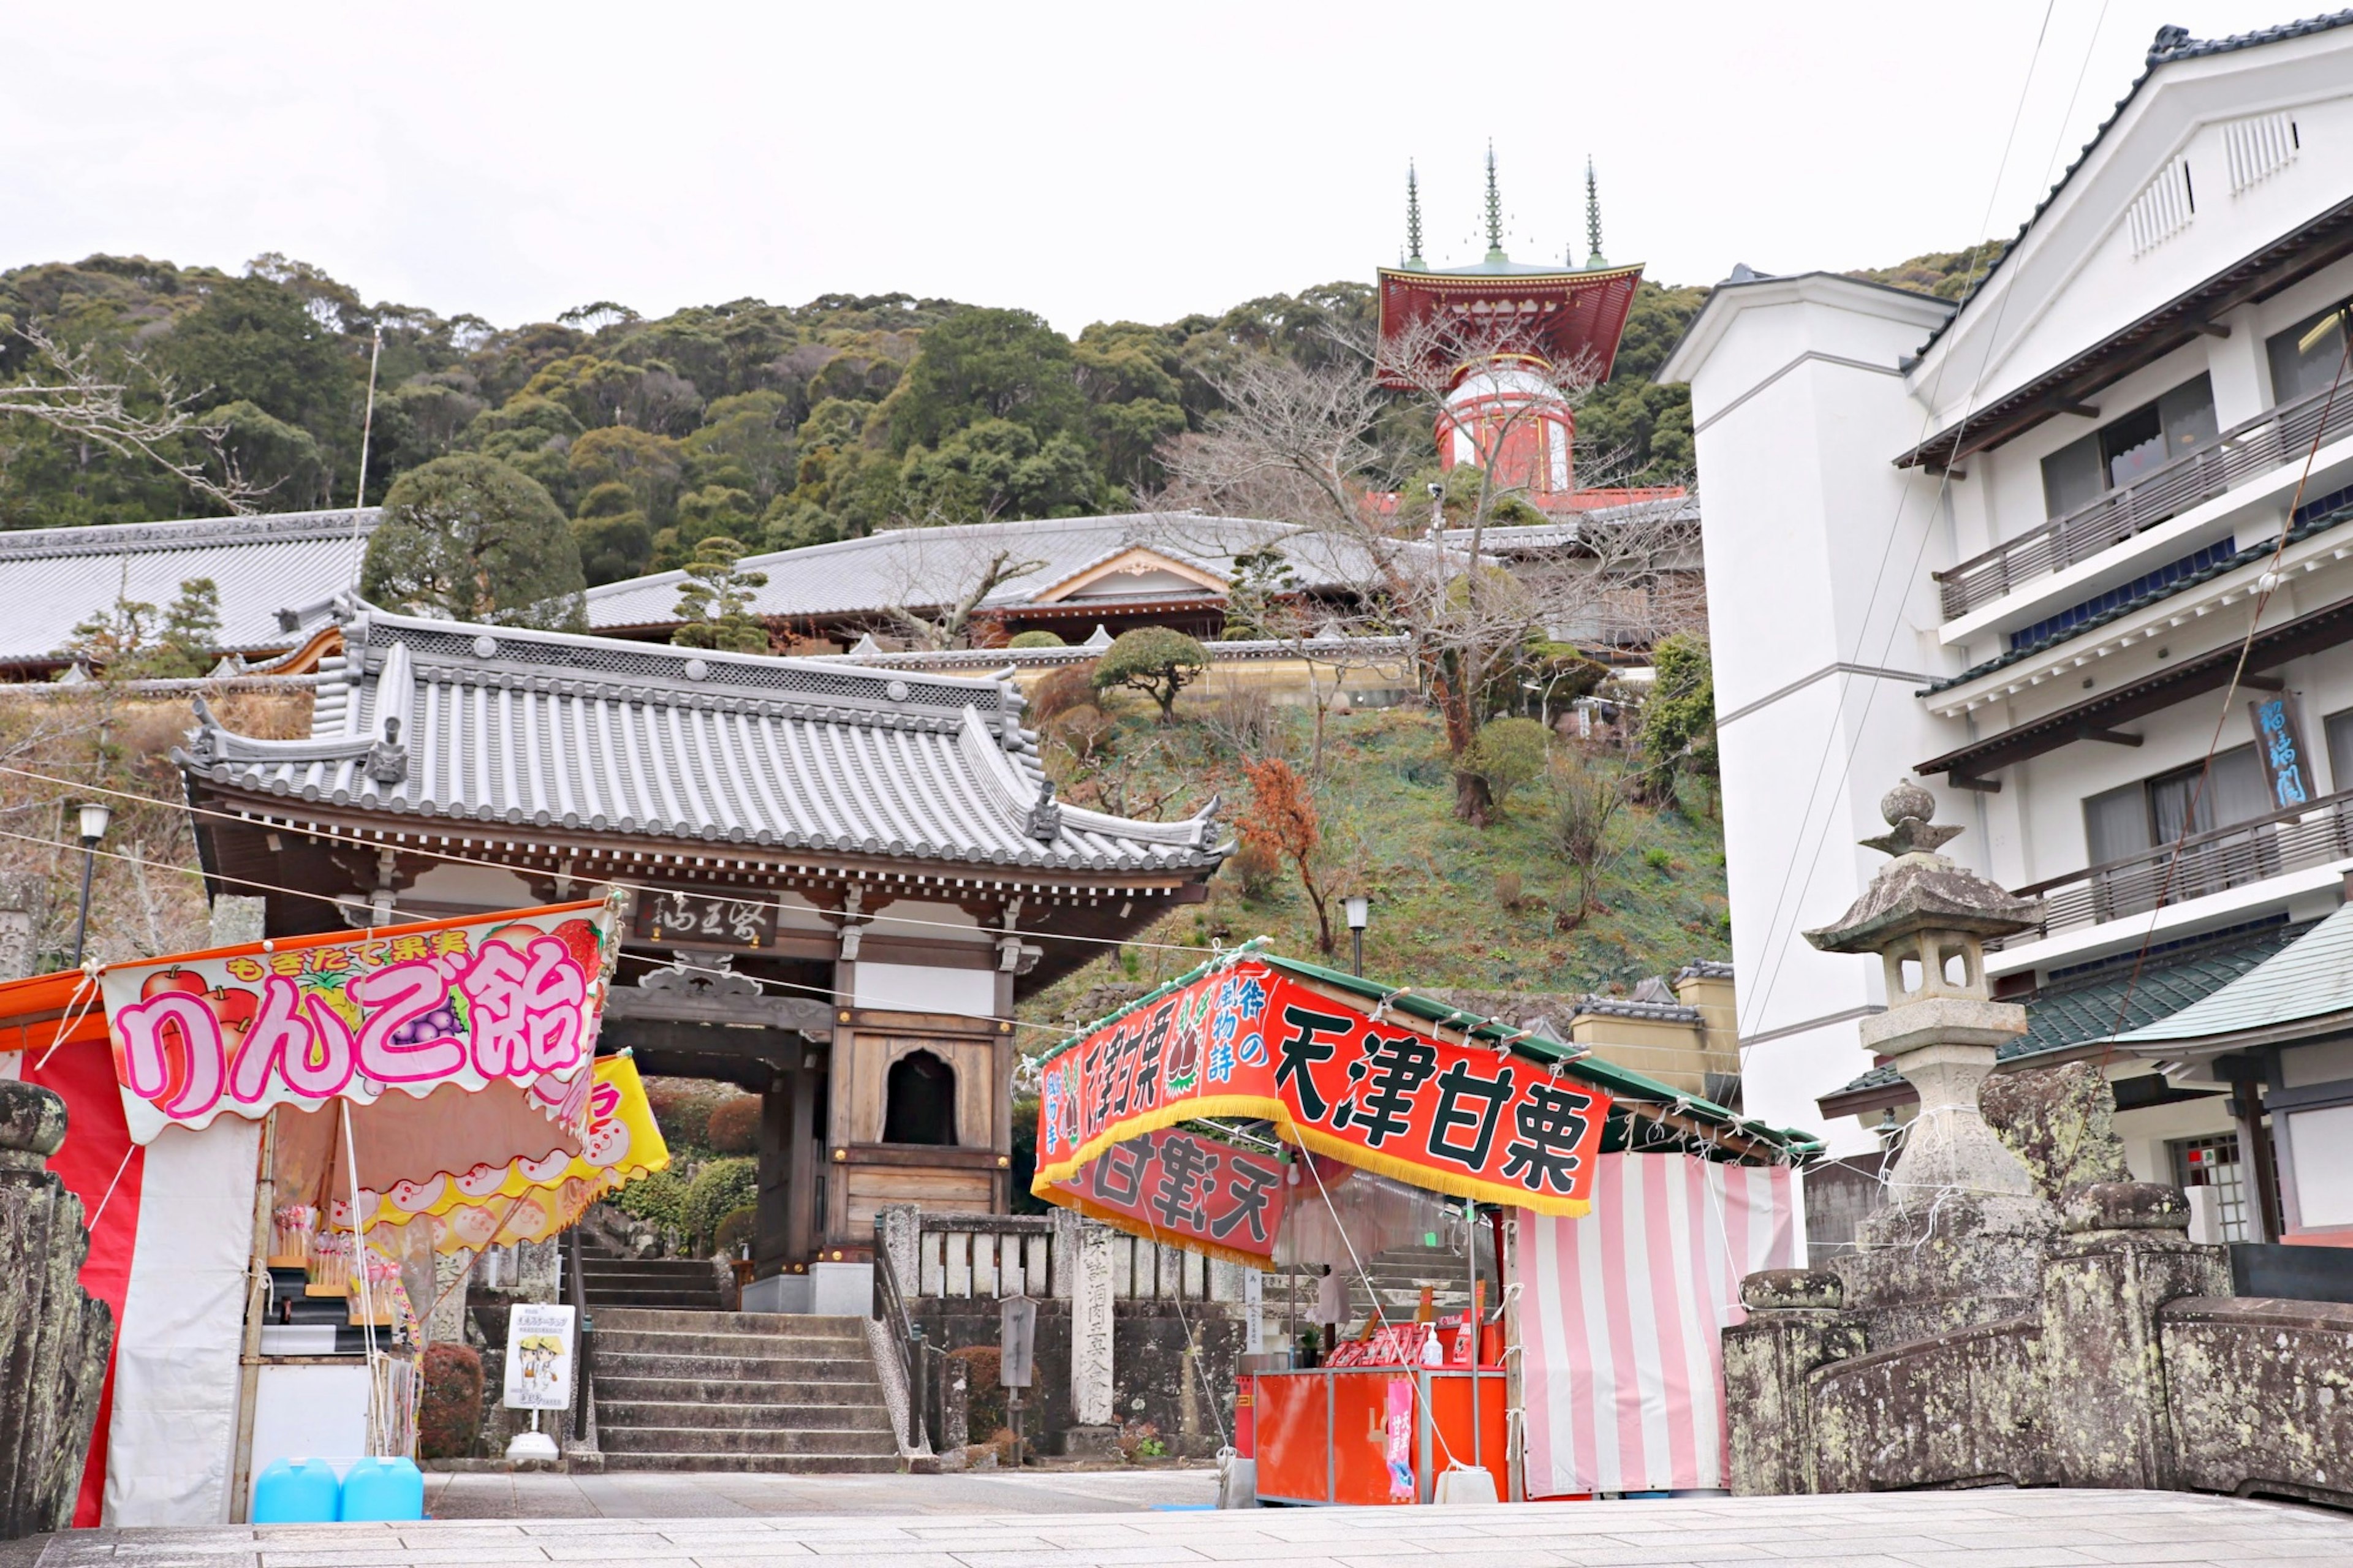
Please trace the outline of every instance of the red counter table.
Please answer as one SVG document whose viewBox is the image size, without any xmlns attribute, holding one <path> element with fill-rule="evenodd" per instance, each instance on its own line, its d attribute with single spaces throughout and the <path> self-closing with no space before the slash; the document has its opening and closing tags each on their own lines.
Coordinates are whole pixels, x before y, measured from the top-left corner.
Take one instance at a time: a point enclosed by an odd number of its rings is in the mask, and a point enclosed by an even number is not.
<svg viewBox="0 0 2353 1568">
<path fill-rule="evenodd" d="M 1506 1459 L 1506 1373 L 1500 1367 L 1429 1368 L 1397 1366 L 1326 1368 L 1250 1374 L 1258 1500 L 1262 1503 L 1377 1505 L 1431 1500 L 1437 1477 L 1453 1461 L 1489 1470 L 1500 1499 L 1511 1497 Z M 1399 1378 L 1414 1384 L 1414 1498 L 1392 1498 L 1386 1458 L 1386 1415 L 1389 1384 Z"/>
</svg>

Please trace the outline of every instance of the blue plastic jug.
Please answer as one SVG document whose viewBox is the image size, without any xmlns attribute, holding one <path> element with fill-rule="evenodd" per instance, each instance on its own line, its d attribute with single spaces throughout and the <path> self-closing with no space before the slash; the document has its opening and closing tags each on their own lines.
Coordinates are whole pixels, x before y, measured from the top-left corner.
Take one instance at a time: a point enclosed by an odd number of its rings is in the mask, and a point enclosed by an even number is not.
<svg viewBox="0 0 2353 1568">
<path fill-rule="evenodd" d="M 332 1522 L 338 1518 L 339 1487 L 333 1468 L 320 1458 L 280 1459 L 269 1463 L 255 1484 L 251 1522 L 258 1523 Z"/>
<path fill-rule="evenodd" d="M 350 1468 L 342 1483 L 340 1518 L 344 1521 L 422 1520 L 425 1482 L 417 1467 L 408 1458 L 362 1458 Z"/>
</svg>

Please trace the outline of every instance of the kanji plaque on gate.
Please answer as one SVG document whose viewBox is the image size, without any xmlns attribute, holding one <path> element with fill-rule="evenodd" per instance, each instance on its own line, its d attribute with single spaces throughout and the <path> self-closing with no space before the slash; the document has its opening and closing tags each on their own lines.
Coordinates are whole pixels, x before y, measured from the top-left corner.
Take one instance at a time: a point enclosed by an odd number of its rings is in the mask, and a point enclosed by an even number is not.
<svg viewBox="0 0 2353 1568">
<path fill-rule="evenodd" d="M 664 889 L 645 889 L 638 894 L 633 935 L 649 943 L 766 950 L 775 944 L 777 909 L 773 898 L 718 896 Z"/>
<path fill-rule="evenodd" d="M 1042 1197 L 1114 1146 L 1198 1117 L 1237 1117 L 1271 1121 L 1284 1141 L 1434 1191 L 1573 1216 L 1586 1213 L 1609 1096 L 1597 1086 L 1489 1044 L 1457 1045 L 1369 1014 L 1250 957 L 1222 963 L 1128 1009 L 1066 1045 L 1042 1065 L 1035 1194 Z"/>
</svg>

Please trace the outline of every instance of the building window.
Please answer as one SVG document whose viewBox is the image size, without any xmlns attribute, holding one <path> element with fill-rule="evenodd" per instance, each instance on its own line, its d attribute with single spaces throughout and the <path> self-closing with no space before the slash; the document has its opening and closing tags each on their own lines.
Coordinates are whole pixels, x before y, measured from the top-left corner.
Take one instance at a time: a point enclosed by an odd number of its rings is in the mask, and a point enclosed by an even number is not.
<svg viewBox="0 0 2353 1568">
<path fill-rule="evenodd" d="M 891 1065 L 886 1080 L 886 1103 L 882 1142 L 942 1146 L 955 1146 L 956 1085 L 954 1068 L 929 1051 L 915 1050 Z"/>
<path fill-rule="evenodd" d="M 2253 1239 L 2248 1218 L 2248 1187 L 2243 1180 L 2237 1137 L 2228 1133 L 2168 1142 L 2176 1184 L 2185 1191 L 2197 1186 L 2214 1189 L 2222 1241 L 2242 1242 Z"/>
<path fill-rule="evenodd" d="M 2338 305 L 2323 310 L 2271 337 L 2266 344 L 2275 404 L 2284 405 L 2326 391 L 2336 378 L 2345 353 L 2346 306 Z"/>
<path fill-rule="evenodd" d="M 2084 805 L 2089 865 L 2099 866 L 2141 854 L 2179 838 L 2265 816 L 2272 810 L 2268 784 L 2253 746 L 2244 745 L 2215 755 L 2211 777 L 2200 787 L 2204 763 L 2194 764 L 2086 798 Z M 2337 732 L 2333 719 L 2328 731 L 2334 747 Z"/>
<path fill-rule="evenodd" d="M 2083 509 L 2110 489 L 2125 486 L 2219 435 L 2210 376 L 2202 374 L 2161 395 L 2157 400 L 2124 414 L 2042 460 L 2047 517 L 2056 518 Z"/>
</svg>

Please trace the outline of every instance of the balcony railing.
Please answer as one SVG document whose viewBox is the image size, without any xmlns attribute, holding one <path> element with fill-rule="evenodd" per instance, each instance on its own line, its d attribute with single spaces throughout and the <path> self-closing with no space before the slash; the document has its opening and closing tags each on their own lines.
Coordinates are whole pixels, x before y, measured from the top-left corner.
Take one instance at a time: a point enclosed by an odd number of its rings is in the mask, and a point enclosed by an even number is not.
<svg viewBox="0 0 2353 1568">
<path fill-rule="evenodd" d="M 2142 913 L 2353 856 L 2353 791 L 2343 791 L 2297 807 L 2189 837 L 2175 844 L 2016 889 L 2021 896 L 2043 898 L 2046 916 L 2041 926 L 2006 940 L 2010 946 L 2060 931 Z"/>
<path fill-rule="evenodd" d="M 2095 555 L 2254 477 L 2302 460 L 2317 436 L 2324 441 L 2353 432 L 2353 397 L 2338 396 L 2332 407 L 2327 391 L 2266 411 L 2122 487 L 2116 488 L 2093 501 L 1946 571 L 1931 574 L 1939 584 L 1944 619 L 1952 620 L 2048 574 Z"/>
</svg>

